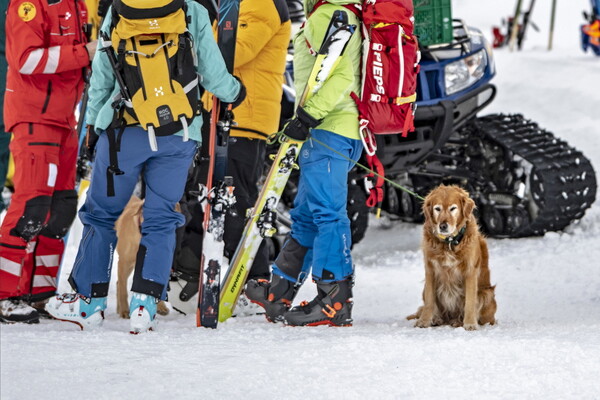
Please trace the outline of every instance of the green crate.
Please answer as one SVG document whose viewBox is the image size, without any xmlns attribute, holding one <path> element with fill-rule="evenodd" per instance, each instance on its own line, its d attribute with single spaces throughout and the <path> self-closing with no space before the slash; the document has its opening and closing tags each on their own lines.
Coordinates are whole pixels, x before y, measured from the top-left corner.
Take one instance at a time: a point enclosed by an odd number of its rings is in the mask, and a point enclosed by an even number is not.
<svg viewBox="0 0 600 400">
<path fill-rule="evenodd" d="M 452 18 L 451 5 L 451 0 L 413 0 L 415 12 L 415 33 L 418 37 L 420 45 L 427 46 L 451 42 L 453 38 Z"/>
</svg>

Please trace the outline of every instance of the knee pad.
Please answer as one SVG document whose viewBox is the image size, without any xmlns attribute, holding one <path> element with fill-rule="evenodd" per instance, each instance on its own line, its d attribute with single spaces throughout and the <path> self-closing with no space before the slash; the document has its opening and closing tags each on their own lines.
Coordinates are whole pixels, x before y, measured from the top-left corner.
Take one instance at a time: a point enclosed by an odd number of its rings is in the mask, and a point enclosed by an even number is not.
<svg viewBox="0 0 600 400">
<path fill-rule="evenodd" d="M 50 212 L 50 218 L 43 230 L 39 233 L 44 236 L 56 239 L 60 239 L 66 235 L 76 215 L 78 198 L 76 190 L 65 190 L 63 191 L 55 191 L 52 197 L 52 202 Z"/>
<path fill-rule="evenodd" d="M 289 277 L 297 279 L 301 272 L 306 254 L 309 249 L 299 244 L 295 239 L 290 236 L 284 245 L 284 246 L 274 262 L 278 269 Z"/>
<path fill-rule="evenodd" d="M 28 242 L 35 238 L 41 231 L 44 226 L 49 210 L 50 212 L 52 198 L 49 196 L 38 196 L 31 199 L 26 202 L 23 214 L 19 219 L 16 225 L 10 232 L 10 234 L 21 238 Z"/>
</svg>

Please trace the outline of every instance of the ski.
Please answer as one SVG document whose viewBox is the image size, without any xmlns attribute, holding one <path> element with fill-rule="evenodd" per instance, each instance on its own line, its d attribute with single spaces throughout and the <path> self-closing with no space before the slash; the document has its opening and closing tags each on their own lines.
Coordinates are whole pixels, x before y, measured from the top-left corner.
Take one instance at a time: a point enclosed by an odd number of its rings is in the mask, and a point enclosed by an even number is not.
<svg viewBox="0 0 600 400">
<path fill-rule="evenodd" d="M 509 31 L 509 47 L 510 51 L 513 51 L 515 45 L 519 30 L 519 20 L 521 13 L 522 4 L 522 0 L 517 0 L 515 12 L 512 20 L 512 24 Z"/>
<path fill-rule="evenodd" d="M 522 25 L 519 30 L 517 37 L 517 46 L 518 50 L 522 49 L 523 42 L 525 38 L 527 29 L 530 23 L 534 29 L 534 30 L 538 30 L 537 26 L 531 20 L 531 14 L 535 5 L 535 0 L 531 0 L 528 10 L 523 13 L 523 21 Z"/>
<path fill-rule="evenodd" d="M 198 327 L 216 328 L 218 323 L 220 282 L 220 272 L 223 261 L 224 244 L 223 239 L 226 214 L 231 211 L 235 201 L 232 178 L 225 176 L 227 165 L 227 147 L 229 132 L 232 121 L 232 114 L 230 109 L 220 114 L 220 101 L 213 95 L 213 105 L 211 113 L 211 127 L 209 143 L 209 165 L 206 183 L 200 190 L 201 194 L 200 199 L 203 205 L 204 213 L 203 227 L 204 231 L 199 279 L 198 305 L 196 317 Z M 228 71 L 233 73 L 240 0 L 220 0 L 218 6 L 218 19 L 217 42 Z"/>
<path fill-rule="evenodd" d="M 220 297 L 219 312 L 219 321 L 223 322 L 232 315 L 239 296 L 242 290 L 259 247 L 263 239 L 276 233 L 275 223 L 277 214 L 276 208 L 289 177 L 293 169 L 298 168 L 296 162 L 302 143 L 297 141 L 280 139 L 281 145 L 275 157 L 271 168 L 254 207 L 249 210 L 249 215 L 244 232 L 226 274 Z M 346 12 L 339 10 L 334 12 L 326 34 L 316 58 L 307 83 L 299 102 L 301 106 L 315 93 L 319 90 L 335 68 L 341 57 L 350 38 L 356 29 L 356 25 L 349 25 Z"/>
</svg>

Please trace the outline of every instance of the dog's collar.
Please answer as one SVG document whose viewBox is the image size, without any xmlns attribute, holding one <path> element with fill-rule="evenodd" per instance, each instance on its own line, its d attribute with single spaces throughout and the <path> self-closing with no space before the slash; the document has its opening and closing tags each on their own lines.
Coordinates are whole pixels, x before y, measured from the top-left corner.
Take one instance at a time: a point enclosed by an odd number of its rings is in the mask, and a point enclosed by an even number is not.
<svg viewBox="0 0 600 400">
<path fill-rule="evenodd" d="M 453 236 L 446 236 L 438 234 L 437 233 L 438 238 L 445 242 L 449 244 L 450 248 L 452 246 L 456 246 L 460 243 L 463 238 L 466 231 L 467 226 L 466 224 L 458 231 L 457 235 Z"/>
</svg>

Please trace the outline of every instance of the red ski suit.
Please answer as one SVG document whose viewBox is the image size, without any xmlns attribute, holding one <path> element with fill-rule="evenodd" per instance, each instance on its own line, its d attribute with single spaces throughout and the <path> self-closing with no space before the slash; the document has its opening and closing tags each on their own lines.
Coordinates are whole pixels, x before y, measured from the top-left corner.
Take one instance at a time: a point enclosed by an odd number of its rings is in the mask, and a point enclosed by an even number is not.
<svg viewBox="0 0 600 400">
<path fill-rule="evenodd" d="M 4 118 L 7 131 L 14 135 L 10 147 L 15 163 L 14 187 L 15 191 L 0 230 L 0 299 L 32 295 L 33 301 L 49 297 L 56 291 L 56 278 L 64 248 L 63 238 L 76 215 L 77 195 L 74 189 L 78 141 L 74 127 L 76 123 L 74 111 L 83 91 L 85 68 L 90 64 L 84 27 L 87 22 L 87 12 L 84 2 L 79 0 L 11 0 L 6 17 L 6 55 L 9 67 L 4 105 Z"/>
</svg>

